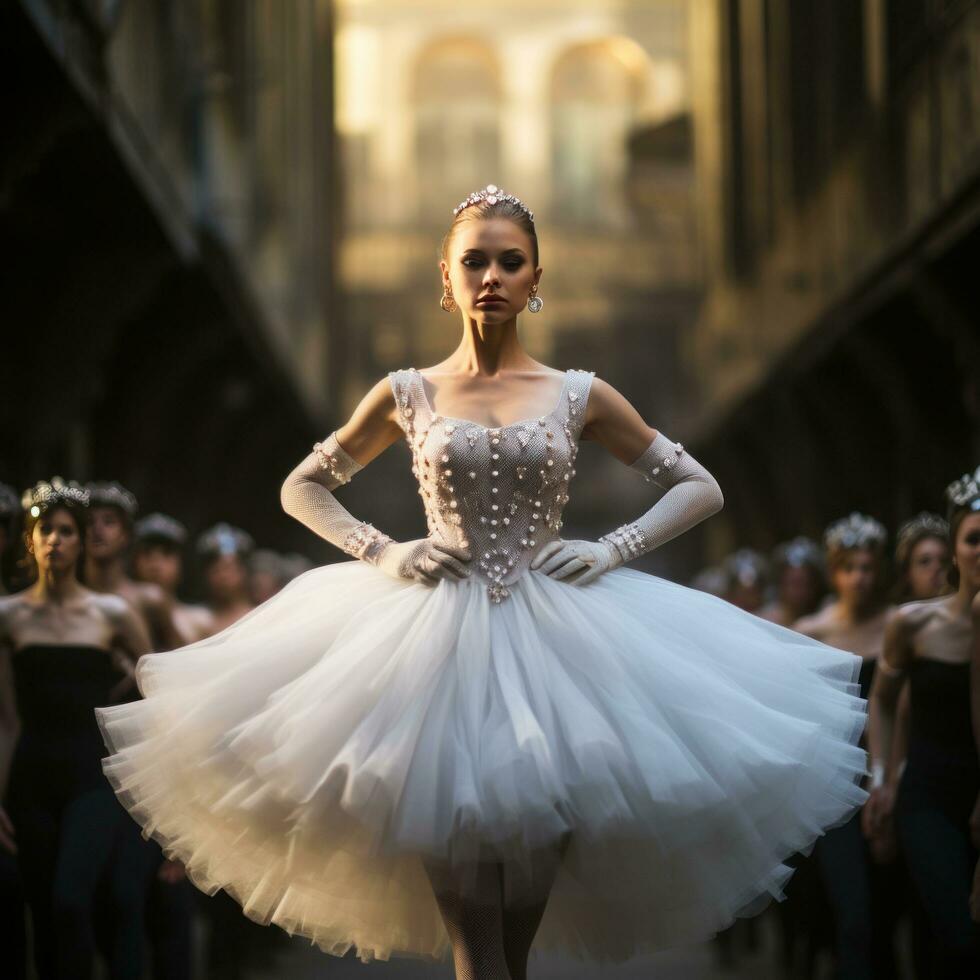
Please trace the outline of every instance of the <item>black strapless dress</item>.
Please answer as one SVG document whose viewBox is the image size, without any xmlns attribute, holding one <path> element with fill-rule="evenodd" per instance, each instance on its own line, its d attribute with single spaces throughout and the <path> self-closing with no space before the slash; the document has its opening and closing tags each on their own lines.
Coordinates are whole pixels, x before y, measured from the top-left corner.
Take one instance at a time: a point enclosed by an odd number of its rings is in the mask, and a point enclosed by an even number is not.
<svg viewBox="0 0 980 980">
<path fill-rule="evenodd" d="M 869 699 L 876 665 L 877 661 L 876 658 L 864 658 L 861 663 L 859 676 L 858 680 L 860 688 L 860 696 L 865 699 Z"/>
<path fill-rule="evenodd" d="M 12 653 L 13 679 L 21 730 L 14 752 L 5 800 L 16 834 L 19 863 L 34 926 L 34 958 L 39 978 L 91 977 L 95 955 L 94 920 L 99 886 L 106 883 L 111 896 L 112 947 L 108 955 L 110 977 L 138 980 L 142 973 L 143 906 L 146 885 L 140 874 L 117 879 L 112 870 L 122 864 L 134 837 L 139 840 L 138 829 L 119 803 L 103 773 L 101 763 L 106 753 L 94 711 L 109 704 L 111 692 L 123 676 L 104 647 L 76 644 L 29 644 Z"/>
<path fill-rule="evenodd" d="M 896 826 L 912 880 L 929 921 L 937 960 L 932 974 L 938 978 L 980 977 L 980 926 L 969 919 L 968 898 L 978 854 L 970 839 L 968 821 L 980 788 L 980 769 L 971 727 L 969 663 L 952 663 L 921 657 L 914 659 L 908 671 L 911 699 L 910 731 L 907 759 L 895 806 Z"/>
<path fill-rule="evenodd" d="M 920 657 L 913 660 L 908 673 L 911 698 L 910 732 L 906 767 L 902 777 L 897 804 L 905 811 L 924 808 L 941 810 L 955 823 L 965 828 L 980 789 L 980 770 L 971 724 L 969 662 L 953 663 Z"/>
<path fill-rule="evenodd" d="M 94 713 L 95 708 L 110 704 L 110 691 L 122 678 L 108 651 L 97 646 L 60 644 L 30 644 L 13 653 L 14 684 L 21 729 L 12 764 L 8 796 L 13 806 L 22 799 L 43 803 L 55 813 L 83 791 L 107 788 L 100 761 L 106 754 Z"/>
</svg>

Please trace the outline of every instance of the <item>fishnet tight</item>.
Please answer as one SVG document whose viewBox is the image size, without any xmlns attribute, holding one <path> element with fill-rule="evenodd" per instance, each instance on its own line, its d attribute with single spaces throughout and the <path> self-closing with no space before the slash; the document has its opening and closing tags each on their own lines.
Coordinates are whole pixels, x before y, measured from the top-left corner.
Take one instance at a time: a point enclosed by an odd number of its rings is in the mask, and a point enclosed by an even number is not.
<svg viewBox="0 0 980 980">
<path fill-rule="evenodd" d="M 449 936 L 453 952 L 456 980 L 526 980 L 528 956 L 536 933 L 544 913 L 554 878 L 569 841 L 567 835 L 547 863 L 547 874 L 541 880 L 540 901 L 505 907 L 503 897 L 506 893 L 505 868 L 502 863 L 484 862 L 477 867 L 476 891 L 480 894 L 480 901 L 465 897 L 449 887 L 443 868 L 427 867 L 437 903 Z"/>
</svg>

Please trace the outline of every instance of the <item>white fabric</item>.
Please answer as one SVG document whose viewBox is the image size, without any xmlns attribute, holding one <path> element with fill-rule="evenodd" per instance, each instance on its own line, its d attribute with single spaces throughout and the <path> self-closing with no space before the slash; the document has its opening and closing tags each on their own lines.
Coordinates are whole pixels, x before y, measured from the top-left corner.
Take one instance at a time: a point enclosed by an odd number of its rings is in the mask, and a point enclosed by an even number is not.
<svg viewBox="0 0 980 980">
<path fill-rule="evenodd" d="M 312 451 L 288 474 L 281 487 L 280 500 L 283 509 L 324 539 L 354 557 L 381 566 L 380 558 L 393 542 L 388 535 L 355 517 L 341 504 L 331 491 L 348 482 L 364 467 L 342 448 L 334 431 L 321 443 L 316 443 Z M 388 561 L 383 570 L 396 577 L 400 576 L 400 562 Z"/>
<path fill-rule="evenodd" d="M 723 495 L 715 478 L 682 447 L 659 432 L 647 448 L 630 466 L 649 481 L 668 491 L 639 517 L 602 536 L 595 542 L 580 539 L 551 541 L 538 551 L 530 566 L 556 578 L 566 579 L 570 584 L 585 585 L 612 569 L 659 547 L 719 511 L 723 505 Z"/>
<path fill-rule="evenodd" d="M 505 861 L 508 903 L 536 900 L 556 842 L 572 834 L 534 945 L 603 962 L 700 940 L 779 897 L 792 871 L 785 860 L 846 819 L 864 800 L 865 753 L 857 744 L 867 712 L 857 681 L 861 658 L 752 616 L 716 597 L 622 566 L 579 588 L 527 567 L 527 551 L 501 602 L 482 575 L 432 584 L 391 578 L 369 563 L 348 561 L 310 570 L 223 632 L 180 649 L 141 658 L 136 675 L 145 700 L 96 711 L 110 754 L 104 772 L 131 813 L 204 891 L 227 889 L 256 921 L 276 923 L 339 955 L 354 945 L 362 959 L 395 955 L 447 956 L 448 939 L 425 867 L 440 862 L 460 881 L 479 858 Z M 583 372 L 571 379 L 565 393 L 589 387 Z M 495 467 L 513 468 L 517 442 Z M 473 510 L 461 529 L 479 535 Z M 567 401 L 555 413 L 567 421 Z"/>
<path fill-rule="evenodd" d="M 615 554 L 613 568 L 659 547 L 719 511 L 725 502 L 720 487 L 711 473 L 688 453 L 681 444 L 673 442 L 659 431 L 647 448 L 630 466 L 644 477 L 667 491 L 650 509 L 634 520 L 601 537 L 600 541 L 609 545 Z"/>
</svg>

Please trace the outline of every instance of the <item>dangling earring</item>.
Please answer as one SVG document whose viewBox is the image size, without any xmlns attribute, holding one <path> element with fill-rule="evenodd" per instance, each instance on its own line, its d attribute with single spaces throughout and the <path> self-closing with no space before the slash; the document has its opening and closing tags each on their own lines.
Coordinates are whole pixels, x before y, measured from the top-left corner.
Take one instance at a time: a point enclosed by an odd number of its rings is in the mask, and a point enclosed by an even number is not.
<svg viewBox="0 0 980 980">
<path fill-rule="evenodd" d="M 531 288 L 530 293 L 530 297 L 527 303 L 527 309 L 532 313 L 539 313 L 543 306 L 543 300 L 536 295 L 538 287 L 537 283 L 534 283 Z"/>
<path fill-rule="evenodd" d="M 458 308 L 455 299 L 453 298 L 450 285 L 447 282 L 444 286 L 444 293 L 440 303 L 441 308 L 447 312 L 455 312 Z"/>
</svg>

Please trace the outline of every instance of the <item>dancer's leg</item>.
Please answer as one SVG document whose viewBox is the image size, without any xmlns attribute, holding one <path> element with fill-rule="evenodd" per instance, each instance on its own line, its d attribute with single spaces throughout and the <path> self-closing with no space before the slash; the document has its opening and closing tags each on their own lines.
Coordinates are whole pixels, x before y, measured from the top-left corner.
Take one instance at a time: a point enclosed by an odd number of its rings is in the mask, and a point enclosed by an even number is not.
<svg viewBox="0 0 980 980">
<path fill-rule="evenodd" d="M 934 977 L 942 979 L 975 976 L 980 965 L 980 926 L 969 917 L 969 894 L 972 869 L 976 867 L 977 855 L 962 820 L 954 821 L 949 814 L 937 808 L 923 808 L 901 810 L 898 825 L 909 870 L 932 930 L 935 955 Z"/>
<path fill-rule="evenodd" d="M 871 894 L 868 849 L 860 830 L 859 813 L 845 823 L 829 831 L 817 841 L 814 854 L 833 912 L 837 966 L 836 980 L 873 980 Z"/>
<path fill-rule="evenodd" d="M 526 980 L 528 956 L 536 933 L 542 919 L 557 872 L 571 839 L 569 833 L 553 851 L 539 855 L 534 863 L 535 882 L 526 902 L 505 904 L 503 910 L 503 939 L 504 953 L 511 980 Z M 501 890 L 505 897 L 510 890 L 507 886 L 507 872 L 501 864 Z"/>
<path fill-rule="evenodd" d="M 499 872 L 496 864 L 485 862 L 479 865 L 476 872 L 475 888 L 464 893 L 456 886 L 444 867 L 434 864 L 427 864 L 426 869 L 451 942 L 457 980 L 510 980 L 503 949 L 502 930 L 502 907 Z"/>
<path fill-rule="evenodd" d="M 29 795 L 25 792 L 10 808 L 10 815 L 17 832 L 18 854 L 17 858 L 32 919 L 34 968 L 40 980 L 57 980 L 59 974 L 56 956 L 60 941 L 54 921 L 53 896 L 58 854 L 60 829 L 57 810 L 52 800 L 40 793 Z"/>
<path fill-rule="evenodd" d="M 505 959 L 511 980 L 526 980 L 528 956 L 536 933 L 544 913 L 548 899 L 546 897 L 535 904 L 526 906 L 514 906 L 503 909 L 503 944 Z"/>
<path fill-rule="evenodd" d="M 103 789 L 86 790 L 70 801 L 62 816 L 61 832 L 53 890 L 54 919 L 58 937 L 59 977 L 79 979 L 93 976 L 96 949 L 94 929 L 95 903 L 99 881 L 108 866 L 122 820 L 128 818 L 108 786 Z M 139 970 L 134 967 L 129 976 L 139 977 Z"/>
</svg>

